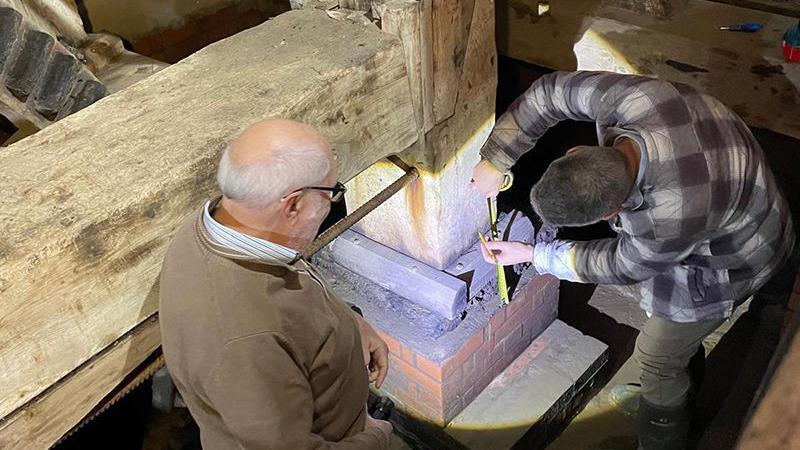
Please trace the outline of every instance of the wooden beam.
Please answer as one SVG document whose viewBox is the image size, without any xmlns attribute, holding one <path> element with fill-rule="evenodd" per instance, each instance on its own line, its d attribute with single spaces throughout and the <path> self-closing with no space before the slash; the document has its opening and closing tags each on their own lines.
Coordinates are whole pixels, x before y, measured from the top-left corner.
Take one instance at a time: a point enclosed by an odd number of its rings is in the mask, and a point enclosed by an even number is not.
<svg viewBox="0 0 800 450">
<path fill-rule="evenodd" d="M 288 13 L 222 41 L 3 150 L 0 156 L 4 194 L 0 200 L 2 233 L 0 243 L 0 418 L 8 416 L 157 311 L 155 284 L 166 247 L 182 219 L 216 191 L 214 173 L 222 145 L 252 123 L 268 117 L 294 118 L 315 126 L 331 140 L 337 154 L 341 180 L 346 181 L 377 160 L 414 144 L 417 134 L 400 41 L 376 29 L 332 20 L 321 10 L 301 10 Z M 147 355 L 131 351 L 126 356 L 138 363 Z"/>
<path fill-rule="evenodd" d="M 364 11 L 369 11 L 371 7 L 371 0 L 339 0 L 339 4 L 340 8 L 355 10 Z"/>
<path fill-rule="evenodd" d="M 551 4 L 550 15 L 539 17 L 535 12 L 536 0 L 498 0 L 498 46 L 501 54 L 535 64 L 562 70 L 604 70 L 653 76 L 675 82 L 685 83 L 717 98 L 735 111 L 751 126 L 767 128 L 800 139 L 800 65 L 787 63 L 783 59 L 780 47 L 781 38 L 785 30 L 796 23 L 798 19 L 700 0 L 689 0 L 686 6 L 675 11 L 668 21 L 609 6 L 603 2 L 588 0 Z M 719 24 L 734 24 L 743 22 L 761 22 L 765 27 L 758 33 L 733 33 L 718 31 Z"/>
<path fill-rule="evenodd" d="M 430 2 L 414 0 L 390 0 L 380 6 L 381 22 L 381 29 L 390 34 L 398 36 L 403 44 L 413 103 L 418 126 L 421 136 L 433 127 L 433 73 L 430 47 L 431 43 L 430 38 L 426 33 L 430 33 Z"/>
<path fill-rule="evenodd" d="M 23 450 L 51 448 L 62 436 L 68 432 L 98 405 L 107 395 L 113 391 L 128 374 L 140 364 L 139 355 L 149 355 L 160 346 L 159 322 L 155 317 L 145 321 L 130 333 L 67 376 L 42 395 L 0 422 L 0 448 L 8 450 L 16 449 Z"/>
</svg>

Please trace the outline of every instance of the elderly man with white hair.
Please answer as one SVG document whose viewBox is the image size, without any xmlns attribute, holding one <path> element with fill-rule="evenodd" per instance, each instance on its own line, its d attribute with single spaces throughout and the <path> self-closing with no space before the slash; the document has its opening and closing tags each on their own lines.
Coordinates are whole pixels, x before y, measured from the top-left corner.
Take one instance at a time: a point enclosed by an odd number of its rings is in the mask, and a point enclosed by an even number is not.
<svg viewBox="0 0 800 450">
<path fill-rule="evenodd" d="M 309 448 L 386 449 L 392 429 L 390 423 L 370 418 L 366 411 L 369 381 L 380 387 L 388 368 L 388 348 L 367 323 L 330 292 L 321 276 L 301 256 L 300 250 L 312 242 L 332 203 L 340 199 L 345 189 L 337 180 L 337 170 L 331 147 L 324 137 L 307 125 L 289 120 L 266 120 L 252 125 L 226 149 L 219 164 L 218 181 L 223 196 L 208 202 L 185 221 L 170 246 L 163 265 L 160 284 L 160 318 L 163 349 L 171 375 L 200 429 L 203 448 L 305 449 Z"/>
</svg>

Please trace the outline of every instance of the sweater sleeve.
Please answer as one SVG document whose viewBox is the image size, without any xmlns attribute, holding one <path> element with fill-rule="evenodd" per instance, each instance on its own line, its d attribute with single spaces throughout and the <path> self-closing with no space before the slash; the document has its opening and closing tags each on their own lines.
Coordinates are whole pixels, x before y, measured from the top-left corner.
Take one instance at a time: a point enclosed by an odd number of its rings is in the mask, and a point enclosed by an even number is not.
<svg viewBox="0 0 800 450">
<path fill-rule="evenodd" d="M 233 340 L 226 345 L 220 363 L 209 377 L 205 387 L 207 395 L 236 441 L 244 448 L 251 449 L 388 449 L 388 436 L 376 427 L 367 427 L 364 431 L 336 442 L 326 441 L 323 437 L 312 432 L 313 413 L 313 396 L 306 374 L 295 358 L 289 344 L 280 333 L 261 333 Z M 357 417 L 359 412 L 355 410 L 353 417 Z"/>
</svg>

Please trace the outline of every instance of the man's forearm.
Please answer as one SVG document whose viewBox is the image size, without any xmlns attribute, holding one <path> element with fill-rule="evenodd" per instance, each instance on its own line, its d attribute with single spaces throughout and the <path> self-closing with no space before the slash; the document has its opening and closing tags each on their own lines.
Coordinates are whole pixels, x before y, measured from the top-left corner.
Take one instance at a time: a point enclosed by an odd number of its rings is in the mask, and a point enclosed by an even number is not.
<svg viewBox="0 0 800 450">
<path fill-rule="evenodd" d="M 574 242 L 563 240 L 554 240 L 548 243 L 539 244 L 534 247 L 533 258 L 534 267 L 538 273 L 546 273 L 551 274 L 563 280 L 578 282 L 583 282 L 576 272 L 575 263 L 575 255 Z"/>
</svg>

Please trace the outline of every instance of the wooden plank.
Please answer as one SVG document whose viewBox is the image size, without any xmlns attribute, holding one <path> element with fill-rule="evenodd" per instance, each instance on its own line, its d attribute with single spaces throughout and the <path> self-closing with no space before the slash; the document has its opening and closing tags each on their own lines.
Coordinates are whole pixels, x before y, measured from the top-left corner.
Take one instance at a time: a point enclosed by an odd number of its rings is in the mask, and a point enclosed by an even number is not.
<svg viewBox="0 0 800 450">
<path fill-rule="evenodd" d="M 160 337 L 158 319 L 152 318 L 144 322 L 130 334 L 62 380 L 48 392 L 0 422 L 0 448 L 8 450 L 16 449 L 25 450 L 50 448 L 94 409 L 96 405 L 115 389 L 126 376 L 141 363 L 138 356 L 131 358 L 129 355 L 149 355 L 160 346 Z"/>
<path fill-rule="evenodd" d="M 661 20 L 592 1 L 568 2 L 552 6 L 550 16 L 538 17 L 534 13 L 535 0 L 501 0 L 498 6 L 498 45 L 501 53 L 516 59 L 561 70 L 605 70 L 654 76 L 671 81 L 686 83 L 719 99 L 734 110 L 750 125 L 769 129 L 800 139 L 800 65 L 786 63 L 783 59 L 779 44 L 784 31 L 797 19 L 701 0 L 690 0 L 685 7 L 675 12 L 670 20 Z M 717 29 L 720 24 L 752 22 L 764 23 L 764 29 L 756 34 L 721 32 Z"/>
<path fill-rule="evenodd" d="M 416 129 L 401 46 L 397 39 L 374 28 L 335 21 L 319 10 L 295 10 L 220 42 L 5 149 L 0 155 L 3 185 L 0 250 L 0 418 L 10 414 L 155 312 L 158 305 L 152 292 L 167 245 L 183 218 L 216 191 L 214 173 L 222 145 L 253 122 L 269 117 L 290 117 L 314 125 L 333 142 L 343 182 L 386 155 L 398 152 L 416 141 Z M 141 361 L 145 355 L 130 353 L 129 358 Z"/>
<path fill-rule="evenodd" d="M 382 245 L 358 233 L 347 230 L 331 244 L 332 257 L 340 265 L 368 279 L 374 283 L 448 319 L 455 319 L 465 309 L 467 286 L 465 282 L 451 275 L 433 268 L 399 252 Z"/>
</svg>

